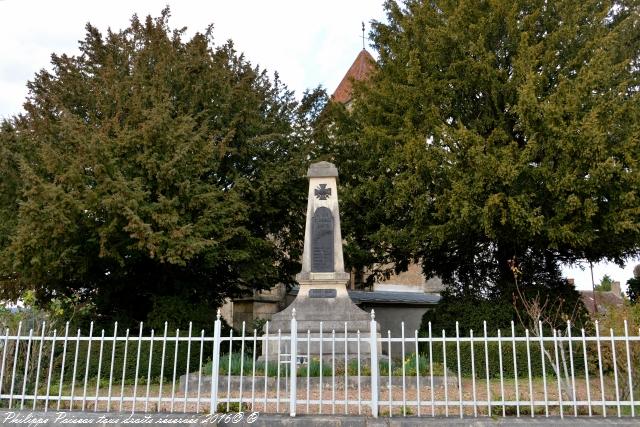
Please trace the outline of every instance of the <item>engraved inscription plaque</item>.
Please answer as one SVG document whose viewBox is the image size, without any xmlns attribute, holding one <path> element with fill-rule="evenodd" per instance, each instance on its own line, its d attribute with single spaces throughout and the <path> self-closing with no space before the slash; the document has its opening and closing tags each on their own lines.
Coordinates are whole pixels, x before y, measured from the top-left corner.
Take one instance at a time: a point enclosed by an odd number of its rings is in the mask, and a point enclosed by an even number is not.
<svg viewBox="0 0 640 427">
<path fill-rule="evenodd" d="M 311 272 L 334 272 L 334 223 L 333 216 L 329 208 L 324 207 L 320 207 L 314 213 L 312 221 L 312 234 L 311 239 L 312 255 Z"/>
<path fill-rule="evenodd" d="M 310 289 L 309 292 L 309 297 L 312 298 L 336 298 L 337 294 L 337 293 L 336 289 Z"/>
</svg>

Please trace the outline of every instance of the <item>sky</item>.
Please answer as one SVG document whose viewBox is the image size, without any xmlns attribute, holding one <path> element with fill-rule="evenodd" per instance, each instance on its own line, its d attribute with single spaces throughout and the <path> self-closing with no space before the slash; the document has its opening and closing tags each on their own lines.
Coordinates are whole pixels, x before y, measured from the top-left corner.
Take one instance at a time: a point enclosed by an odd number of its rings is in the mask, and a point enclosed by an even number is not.
<svg viewBox="0 0 640 427">
<path fill-rule="evenodd" d="M 109 27 L 115 30 L 126 28 L 134 12 L 140 17 L 149 15 L 157 17 L 167 4 L 171 9 L 170 25 L 174 28 L 187 27 L 189 36 L 197 32 L 204 32 L 209 24 L 214 24 L 214 40 L 218 45 L 232 38 L 238 51 L 243 52 L 250 61 L 272 72 L 277 70 L 282 80 L 300 96 L 303 90 L 321 85 L 333 92 L 362 47 L 361 22 L 365 22 L 368 33 L 370 20 L 384 20 L 382 0 L 324 0 L 320 2 L 275 0 L 263 1 L 230 0 L 222 1 L 189 1 L 145 0 L 137 1 L 0 0 L 0 117 L 7 117 L 20 111 L 26 94 L 26 84 L 40 68 L 48 68 L 51 53 L 78 54 L 78 41 L 84 38 L 86 22 L 90 22 L 104 33 Z"/>
<path fill-rule="evenodd" d="M 104 33 L 107 28 L 118 30 L 127 27 L 132 14 L 159 16 L 161 10 L 168 4 L 171 9 L 170 25 L 174 28 L 188 27 L 187 36 L 204 31 L 210 23 L 214 25 L 214 40 L 220 44 L 229 39 L 233 40 L 237 50 L 244 53 L 247 59 L 272 73 L 277 70 L 281 79 L 300 96 L 304 90 L 323 85 L 331 94 L 335 89 L 362 47 L 361 22 L 365 21 L 367 33 L 372 20 L 383 21 L 385 16 L 381 0 L 326 0 L 319 2 L 287 0 L 253 1 L 241 0 L 213 1 L 196 1 L 138 0 L 134 1 L 0 0 L 0 118 L 6 118 L 21 111 L 23 102 L 27 94 L 26 84 L 41 68 L 49 68 L 51 53 L 78 54 L 78 41 L 84 38 L 86 23 L 90 22 Z M 606 263 L 594 265 L 594 278 L 597 284 L 605 274 L 624 284 L 631 277 L 635 260 L 622 268 Z M 574 278 L 579 289 L 591 288 L 591 277 L 588 265 L 582 267 L 564 267 L 565 277 Z"/>
</svg>

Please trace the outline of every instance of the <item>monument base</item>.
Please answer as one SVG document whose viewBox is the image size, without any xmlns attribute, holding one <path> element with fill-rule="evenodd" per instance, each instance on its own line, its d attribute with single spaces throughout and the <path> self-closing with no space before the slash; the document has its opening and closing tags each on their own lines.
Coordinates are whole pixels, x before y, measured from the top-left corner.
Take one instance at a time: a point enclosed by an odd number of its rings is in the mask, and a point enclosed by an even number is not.
<svg viewBox="0 0 640 427">
<path fill-rule="evenodd" d="M 358 353 L 358 343 L 356 339 L 360 332 L 360 357 L 368 359 L 370 355 L 370 347 L 369 343 L 371 315 L 355 305 L 348 295 L 345 278 L 340 275 L 349 275 L 345 273 L 307 273 L 311 275 L 325 274 L 334 276 L 327 279 L 298 277 L 300 287 L 296 299 L 284 310 L 274 315 L 269 323 L 269 335 L 276 336 L 279 330 L 282 335 L 290 334 L 292 313 L 296 309 L 298 355 L 307 355 L 307 345 L 312 358 L 325 358 L 335 354 L 336 358 L 345 355 L 345 333 L 348 339 L 346 346 L 348 359 L 356 358 Z M 269 358 L 277 357 L 278 353 L 289 353 L 289 339 L 280 342 L 270 340 L 268 346 Z M 263 358 L 267 349 L 263 345 Z M 335 334 L 335 344 L 331 343 Z M 320 346 L 320 336 L 322 336 L 322 346 Z"/>
</svg>

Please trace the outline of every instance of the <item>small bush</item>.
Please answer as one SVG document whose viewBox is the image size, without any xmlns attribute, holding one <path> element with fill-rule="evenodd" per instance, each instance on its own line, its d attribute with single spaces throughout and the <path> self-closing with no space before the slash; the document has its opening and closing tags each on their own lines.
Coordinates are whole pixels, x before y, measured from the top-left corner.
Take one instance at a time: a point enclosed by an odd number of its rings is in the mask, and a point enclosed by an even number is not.
<svg viewBox="0 0 640 427">
<path fill-rule="evenodd" d="M 398 360 L 391 360 L 391 376 L 402 376 L 402 368 L 404 364 L 405 376 L 415 376 L 419 367 L 420 376 L 429 376 L 431 372 L 435 376 L 442 376 L 444 373 L 444 368 L 442 363 L 434 361 L 431 367 L 430 367 L 428 355 L 421 354 L 417 357 L 414 353 L 408 355 L 402 363 Z M 379 365 L 380 367 L 380 376 L 389 375 L 389 361 L 381 361 Z"/>
</svg>

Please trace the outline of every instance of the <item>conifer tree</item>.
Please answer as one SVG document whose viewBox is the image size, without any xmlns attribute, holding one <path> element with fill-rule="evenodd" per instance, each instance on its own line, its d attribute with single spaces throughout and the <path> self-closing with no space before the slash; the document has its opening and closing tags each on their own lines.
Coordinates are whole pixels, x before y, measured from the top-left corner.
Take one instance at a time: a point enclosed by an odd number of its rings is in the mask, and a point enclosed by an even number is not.
<svg viewBox="0 0 640 427">
<path fill-rule="evenodd" d="M 350 243 L 378 261 L 395 262 L 402 268 L 411 259 L 421 262 L 426 276 L 439 275 L 449 287 L 448 295 L 479 299 L 500 298 L 510 304 L 514 281 L 508 262 L 515 257 L 521 266 L 523 285 L 553 294 L 566 285 L 557 271 L 561 263 L 607 260 L 620 263 L 640 249 L 640 22 L 638 1 L 470 1 L 429 1 L 407 0 L 401 4 L 386 2 L 387 22 L 373 23 L 372 39 L 379 56 L 375 74 L 367 84 L 357 85 L 353 113 L 344 115 L 334 128 L 340 145 L 339 162 L 344 186 L 345 224 L 357 224 L 357 228 L 344 232 Z"/>
<path fill-rule="evenodd" d="M 11 218 L 0 229 L 2 296 L 17 298 L 25 289 L 34 289 L 40 301 L 71 294 L 93 302 L 99 314 L 111 319 L 144 321 L 151 312 L 156 319 L 182 310 L 187 320 L 203 309 L 210 322 L 216 307 L 226 298 L 281 283 L 290 284 L 300 258 L 304 209 L 304 190 L 306 119 L 315 113 L 298 104 L 276 75 L 274 80 L 235 51 L 231 41 L 215 46 L 210 29 L 185 41 L 185 30 L 170 29 L 168 8 L 158 19 L 133 17 L 128 29 L 103 35 L 90 24 L 77 56 L 52 55 L 52 71 L 41 70 L 30 83 L 25 114 L 2 126 L 0 149 L 3 153 L 2 178 L 19 171 L 19 179 L 7 185 L 3 179 L 1 216 Z"/>
</svg>

